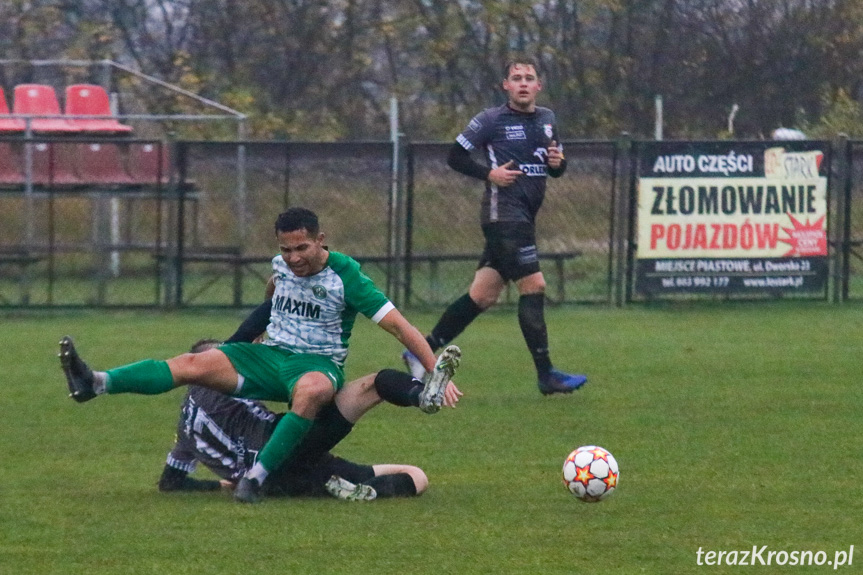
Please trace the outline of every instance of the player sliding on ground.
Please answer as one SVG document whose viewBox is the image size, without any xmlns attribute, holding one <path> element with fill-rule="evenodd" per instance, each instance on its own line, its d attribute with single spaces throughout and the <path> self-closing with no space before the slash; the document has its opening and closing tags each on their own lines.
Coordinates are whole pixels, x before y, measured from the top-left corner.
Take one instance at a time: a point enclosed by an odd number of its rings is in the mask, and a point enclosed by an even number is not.
<svg viewBox="0 0 863 575">
<path fill-rule="evenodd" d="M 323 408 L 312 429 L 288 460 L 269 475 L 262 487 L 265 496 L 317 497 L 329 495 L 345 500 L 368 501 L 380 498 L 418 496 L 426 490 L 429 480 L 421 468 L 412 465 L 396 464 L 362 465 L 331 454 L 329 450 L 348 434 L 363 415 L 384 400 L 399 406 L 419 406 L 423 384 L 407 373 L 389 369 L 351 381 L 337 394 L 334 402 Z M 233 397 L 200 386 L 190 385 L 180 410 L 175 443 L 167 458 L 158 486 L 162 492 L 191 491 L 212 491 L 233 487 L 254 464 L 256 456 L 268 440 L 284 414 L 271 411 L 260 402 Z M 222 480 L 201 480 L 188 476 L 200 463 Z M 204 339 L 191 348 L 191 353 L 198 353 L 222 345 L 221 341 Z M 457 389 L 452 384 L 445 395 L 444 405 L 454 407 L 458 400 Z"/>
<path fill-rule="evenodd" d="M 427 379 L 420 407 L 427 411 L 439 408 L 460 353 L 456 347 L 449 348 L 437 359 L 422 335 L 395 307 L 360 269 L 359 263 L 347 256 L 327 249 L 316 214 L 304 208 L 290 208 L 276 219 L 275 230 L 281 255 L 273 257 L 272 310 L 265 343 L 231 343 L 197 354 L 184 354 L 165 361 L 146 360 L 101 372 L 92 370 L 80 359 L 70 337 L 64 337 L 60 344 L 60 358 L 72 398 L 82 403 L 98 395 L 122 393 L 160 394 L 182 385 L 195 384 L 238 397 L 287 402 L 292 408 L 281 420 L 253 466 L 238 483 L 233 496 L 240 502 L 257 502 L 266 476 L 287 459 L 309 431 L 320 410 L 331 402 L 344 383 L 343 367 L 348 351 L 348 342 L 357 313 L 362 313 L 392 335 L 417 357 L 427 371 L 436 371 L 440 376 Z"/>
</svg>

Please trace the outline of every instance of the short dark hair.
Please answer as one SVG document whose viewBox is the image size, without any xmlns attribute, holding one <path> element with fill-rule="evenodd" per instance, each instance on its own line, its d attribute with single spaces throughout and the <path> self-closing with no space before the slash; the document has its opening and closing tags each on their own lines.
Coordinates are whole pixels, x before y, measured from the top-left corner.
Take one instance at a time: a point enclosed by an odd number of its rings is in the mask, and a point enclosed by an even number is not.
<svg viewBox="0 0 863 575">
<path fill-rule="evenodd" d="M 505 64 L 503 70 L 503 77 L 504 79 L 508 78 L 511 68 L 517 64 L 532 66 L 539 77 L 539 68 L 537 60 L 535 58 L 521 54 L 515 54 L 510 57 Z"/>
<path fill-rule="evenodd" d="M 312 211 L 306 208 L 298 207 L 291 207 L 279 215 L 275 223 L 275 230 L 276 234 L 304 229 L 312 236 L 316 236 L 319 232 L 319 223 L 317 215 Z"/>
<path fill-rule="evenodd" d="M 221 340 L 210 338 L 205 338 L 197 341 L 193 345 L 190 349 L 190 353 L 200 353 L 217 347 L 223 343 Z"/>
</svg>

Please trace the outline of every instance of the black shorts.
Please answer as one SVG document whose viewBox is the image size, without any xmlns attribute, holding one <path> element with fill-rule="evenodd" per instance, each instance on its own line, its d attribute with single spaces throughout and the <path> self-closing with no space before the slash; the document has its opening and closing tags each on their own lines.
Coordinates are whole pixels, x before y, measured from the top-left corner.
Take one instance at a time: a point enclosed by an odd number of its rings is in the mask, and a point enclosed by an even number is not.
<svg viewBox="0 0 863 575">
<path fill-rule="evenodd" d="M 375 476 L 373 466 L 358 464 L 326 453 L 316 465 L 298 464 L 284 466 L 268 476 L 263 485 L 264 494 L 268 496 L 319 497 L 329 495 L 323 484 L 333 475 L 337 475 L 353 483 L 361 483 L 367 481 Z"/>
<path fill-rule="evenodd" d="M 489 267 L 497 271 L 505 281 L 515 281 L 540 271 L 538 255 L 535 237 L 535 229 L 532 224 L 524 222 L 496 222 L 487 224 L 482 227 L 486 242 L 484 250 L 477 269 Z"/>
</svg>

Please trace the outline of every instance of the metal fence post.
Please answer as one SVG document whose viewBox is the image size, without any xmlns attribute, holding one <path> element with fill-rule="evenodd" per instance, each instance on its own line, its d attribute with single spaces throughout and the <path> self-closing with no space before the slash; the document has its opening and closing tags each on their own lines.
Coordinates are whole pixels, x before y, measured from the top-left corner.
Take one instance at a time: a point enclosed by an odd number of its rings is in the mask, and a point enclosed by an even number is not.
<svg viewBox="0 0 863 575">
<path fill-rule="evenodd" d="M 635 239 L 636 235 L 637 201 L 637 182 L 641 150 L 638 141 L 630 140 L 627 149 L 627 159 L 625 163 L 626 174 L 625 203 L 626 224 L 625 259 L 625 302 L 632 302 L 632 297 L 634 260 L 637 243 Z"/>
<path fill-rule="evenodd" d="M 616 187 L 613 200 L 614 204 L 613 209 L 614 219 L 611 232 L 613 240 L 610 247 L 616 261 L 614 286 L 615 292 L 615 306 L 622 307 L 629 299 L 628 287 L 629 269 L 628 271 L 630 229 L 629 220 L 632 216 L 627 217 L 629 210 L 631 188 L 632 154 L 633 142 L 629 133 L 623 132 L 616 142 L 615 159 L 614 167 Z"/>
<path fill-rule="evenodd" d="M 405 233 L 404 256 L 404 301 L 406 306 L 410 306 L 412 294 L 412 278 L 413 234 L 414 228 L 413 224 L 414 216 L 414 187 L 415 149 L 411 142 L 406 142 L 406 171 L 405 200 Z"/>
<path fill-rule="evenodd" d="M 28 116 L 25 120 L 24 168 L 25 172 L 25 184 L 24 193 L 25 211 L 24 234 L 26 249 L 28 253 L 34 249 L 35 237 L 35 201 L 33 181 L 33 143 L 32 118 Z M 21 301 L 22 305 L 30 305 L 30 287 L 31 279 L 27 265 L 22 270 L 21 282 L 22 292 Z"/>
<path fill-rule="evenodd" d="M 161 259 L 163 274 L 164 295 L 163 304 L 167 308 L 176 307 L 182 300 L 181 286 L 182 282 L 181 274 L 182 270 L 180 238 L 182 234 L 181 230 L 183 215 L 177 176 L 179 165 L 180 147 L 174 133 L 168 135 L 169 155 L 169 170 L 166 193 L 161 196 L 167 199 L 165 212 L 166 218 L 165 225 L 164 250 Z"/>
<path fill-rule="evenodd" d="M 851 220 L 853 173 L 853 147 L 847 136 L 842 134 L 836 143 L 838 154 L 842 159 L 840 163 L 841 169 L 841 193 L 837 199 L 837 213 L 842 219 L 841 235 L 837 232 L 836 254 L 835 265 L 838 269 L 834 282 L 834 302 L 843 302 L 847 300 L 849 291 L 851 236 Z"/>
<path fill-rule="evenodd" d="M 241 259 L 244 255 L 249 235 L 249 225 L 246 164 L 247 160 L 247 151 L 245 143 L 247 138 L 247 129 L 245 117 L 238 121 L 237 133 L 238 139 L 242 142 L 237 148 L 237 198 L 238 202 L 237 211 L 240 219 L 238 232 L 240 252 L 237 257 Z M 235 307 L 242 307 L 243 272 L 241 264 L 237 263 L 234 272 L 234 286 L 233 303 Z"/>
<path fill-rule="evenodd" d="M 400 149 L 401 135 L 399 131 L 398 100 L 394 95 L 390 100 L 390 139 L 392 143 L 392 166 L 390 188 L 388 225 L 389 229 L 386 291 L 389 298 L 397 305 L 401 304 L 400 290 L 401 244 L 401 210 L 402 202 L 400 186 L 401 172 L 401 156 Z"/>
<path fill-rule="evenodd" d="M 177 222 L 176 251 L 174 260 L 175 290 L 175 299 L 173 303 L 175 307 L 181 307 L 183 303 L 183 284 L 185 245 L 185 200 L 186 188 L 184 184 L 187 180 L 187 143 L 183 142 L 176 145 L 176 157 L 177 163 L 176 176 L 171 178 L 177 202 Z"/>
</svg>

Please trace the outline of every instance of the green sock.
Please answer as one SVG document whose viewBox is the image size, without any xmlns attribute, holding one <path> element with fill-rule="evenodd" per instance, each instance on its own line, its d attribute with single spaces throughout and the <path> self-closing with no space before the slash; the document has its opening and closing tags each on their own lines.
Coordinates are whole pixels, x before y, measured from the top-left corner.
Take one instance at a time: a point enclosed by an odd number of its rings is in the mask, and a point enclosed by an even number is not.
<svg viewBox="0 0 863 575">
<path fill-rule="evenodd" d="M 106 391 L 110 394 L 125 393 L 129 392 L 148 395 L 164 393 L 174 388 L 173 376 L 166 361 L 145 360 L 113 369 L 107 371 Z"/>
<path fill-rule="evenodd" d="M 289 457 L 296 447 L 306 435 L 313 424 L 313 420 L 306 419 L 293 412 L 288 412 L 277 425 L 272 435 L 258 455 L 258 461 L 268 472 L 274 470 Z"/>
</svg>

